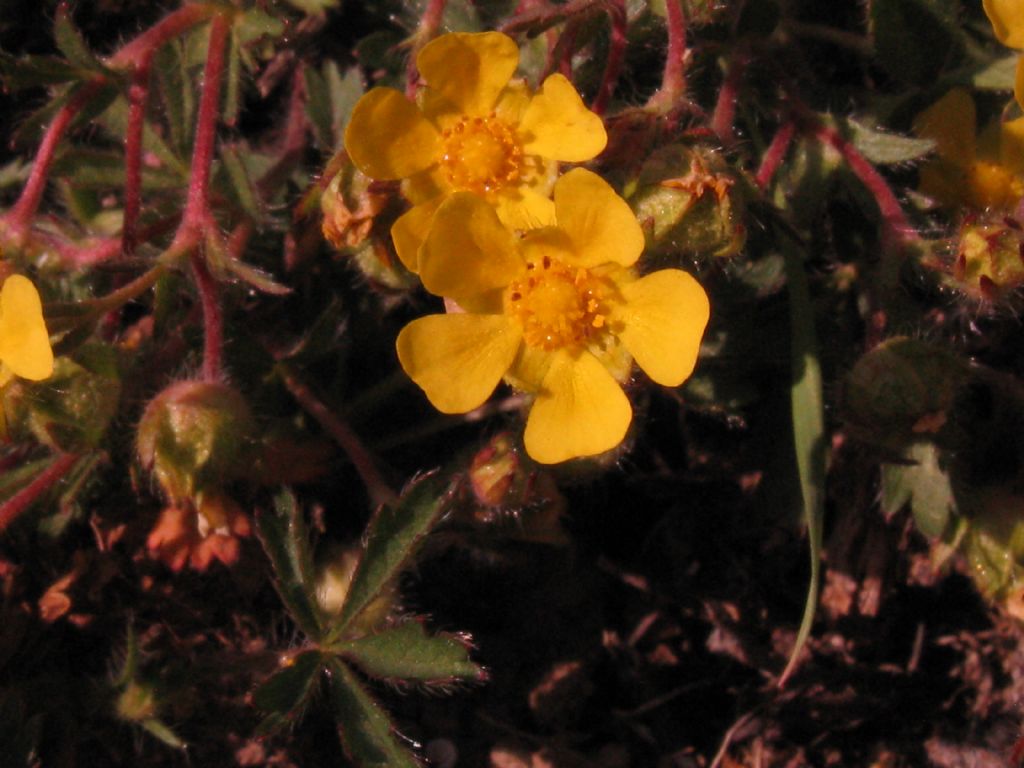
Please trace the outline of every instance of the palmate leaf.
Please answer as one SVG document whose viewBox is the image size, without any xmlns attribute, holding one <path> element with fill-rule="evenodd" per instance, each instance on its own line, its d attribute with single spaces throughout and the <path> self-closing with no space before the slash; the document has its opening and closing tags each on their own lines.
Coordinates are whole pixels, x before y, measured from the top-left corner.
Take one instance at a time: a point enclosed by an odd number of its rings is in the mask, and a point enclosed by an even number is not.
<svg viewBox="0 0 1024 768">
<path fill-rule="evenodd" d="M 15 91 L 28 88 L 44 87 L 87 78 L 90 74 L 64 60 L 52 56 L 30 55 L 15 57 L 8 54 L 0 53 L 0 80 L 7 91 Z"/>
<path fill-rule="evenodd" d="M 62 3 L 58 5 L 55 17 L 54 34 L 56 44 L 61 53 L 67 58 L 68 62 L 79 69 L 105 75 L 114 74 L 98 60 L 89 48 L 81 34 L 74 25 L 70 16 L 68 4 Z"/>
<path fill-rule="evenodd" d="M 914 462 L 909 465 L 885 464 L 882 469 L 882 493 L 881 504 L 883 512 L 888 515 L 894 514 L 909 502 L 916 526 L 925 535 L 931 537 L 942 537 L 947 531 L 955 504 L 948 474 L 939 466 L 939 450 L 933 443 L 919 442 L 907 449 L 906 458 Z"/>
<path fill-rule="evenodd" d="M 348 757 L 361 768 L 421 768 L 420 764 L 400 743 L 394 732 L 394 728 L 387 714 L 362 686 L 352 671 L 341 660 L 333 659 L 328 663 L 330 699 L 335 718 L 338 723 L 340 736 Z"/>
<path fill-rule="evenodd" d="M 405 492 L 395 505 L 383 505 L 372 518 L 367 528 L 366 544 L 332 635 L 340 636 L 348 625 L 376 598 L 383 588 L 395 578 L 410 558 L 421 539 L 446 512 L 456 490 L 458 480 L 442 491 L 437 477 L 428 477 L 420 480 Z"/>
<path fill-rule="evenodd" d="M 313 564 L 305 522 L 293 494 L 287 489 L 275 496 L 273 511 L 260 511 L 257 517 L 257 533 L 272 564 L 275 576 L 275 587 L 299 628 L 315 641 L 323 635 L 320 610 L 314 601 L 315 587 Z"/>
<path fill-rule="evenodd" d="M 428 684 L 444 685 L 459 679 L 486 680 L 486 671 L 471 661 L 468 654 L 469 646 L 467 641 L 457 636 L 442 634 L 430 636 L 421 620 L 410 620 L 377 633 L 334 644 L 331 649 L 350 660 L 371 676 L 392 681 L 414 680 Z"/>
<path fill-rule="evenodd" d="M 289 664 L 276 672 L 256 689 L 252 697 L 252 702 L 258 709 L 269 714 L 257 728 L 257 736 L 268 735 L 290 722 L 314 692 L 328 658 L 318 651 L 306 651 L 293 658 Z"/>
</svg>

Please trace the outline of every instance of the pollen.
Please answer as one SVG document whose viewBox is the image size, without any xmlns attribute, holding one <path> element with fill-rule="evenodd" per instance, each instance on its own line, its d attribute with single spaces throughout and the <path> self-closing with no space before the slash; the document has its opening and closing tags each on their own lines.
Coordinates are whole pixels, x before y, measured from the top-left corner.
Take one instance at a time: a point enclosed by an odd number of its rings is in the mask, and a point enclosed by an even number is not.
<svg viewBox="0 0 1024 768">
<path fill-rule="evenodd" d="M 485 117 L 463 117 L 456 123 L 442 132 L 443 150 L 441 164 L 448 181 L 455 189 L 484 194 L 518 183 L 523 173 L 524 167 L 523 151 L 513 129 L 493 113 Z"/>
<path fill-rule="evenodd" d="M 603 332 L 607 325 L 607 312 L 605 302 L 609 289 L 607 282 L 586 269 L 571 267 L 545 255 L 541 260 L 527 264 L 527 274 L 508 287 L 506 298 L 509 313 L 519 321 L 522 327 L 524 341 L 528 346 L 549 351 L 564 348 L 579 348 Z"/>
</svg>

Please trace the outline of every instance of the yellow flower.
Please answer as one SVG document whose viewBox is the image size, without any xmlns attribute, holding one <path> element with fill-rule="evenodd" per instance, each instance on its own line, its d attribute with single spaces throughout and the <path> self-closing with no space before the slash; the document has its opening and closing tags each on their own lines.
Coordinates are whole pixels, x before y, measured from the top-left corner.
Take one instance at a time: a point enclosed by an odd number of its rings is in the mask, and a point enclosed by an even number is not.
<svg viewBox="0 0 1024 768">
<path fill-rule="evenodd" d="M 554 210 L 549 195 L 558 161 L 577 162 L 592 159 L 604 149 L 607 139 L 601 118 L 588 110 L 568 79 L 559 74 L 550 75 L 533 95 L 522 81 L 511 79 L 518 65 L 519 51 L 512 39 L 496 31 L 476 34 L 458 33 L 442 35 L 424 47 L 417 56 L 417 66 L 426 84 L 416 105 L 395 89 L 377 87 L 363 96 L 354 108 L 345 136 L 346 149 L 356 166 L 371 178 L 385 180 L 404 179 L 403 190 L 415 206 L 396 221 L 391 233 L 400 259 L 412 272 L 418 272 L 418 256 L 436 210 L 448 195 L 461 190 L 484 196 L 496 209 L 503 224 L 513 229 L 525 229 L 553 224 Z"/>
<path fill-rule="evenodd" d="M 1024 3 L 1019 0 L 983 0 L 983 7 L 992 25 L 995 35 L 999 42 L 1008 47 L 1018 49 L 1024 49 Z M 1024 56 L 1018 59 L 1016 70 L 1014 93 L 1019 104 L 1024 108 Z"/>
<path fill-rule="evenodd" d="M 32 380 L 41 380 L 49 377 L 53 370 L 53 355 L 43 317 L 40 296 L 31 281 L 21 275 L 10 275 L 3 283 L 0 293 L 0 386 L 16 376 Z"/>
<path fill-rule="evenodd" d="M 1024 118 L 995 124 L 976 138 L 976 112 L 972 97 L 964 89 L 953 89 L 914 119 L 914 127 L 916 134 L 936 141 L 936 157 L 922 166 L 919 173 L 921 191 L 951 206 L 965 205 L 978 209 L 1008 210 L 1016 207 L 1024 192 Z"/>
<path fill-rule="evenodd" d="M 441 412 L 464 413 L 484 403 L 502 378 L 518 388 L 535 394 L 524 436 L 527 452 L 538 462 L 553 463 L 604 452 L 621 442 L 632 418 L 631 406 L 619 383 L 628 379 L 633 359 L 659 385 L 678 386 L 692 373 L 709 313 L 709 302 L 701 286 L 682 270 L 666 269 L 641 277 L 631 268 L 643 251 L 644 236 L 630 208 L 600 177 L 578 168 L 559 178 L 554 188 L 555 226 L 531 230 L 521 240 L 502 225 L 493 209 L 472 193 L 454 193 L 440 207 L 420 255 L 421 278 L 428 291 L 455 301 L 462 312 L 421 317 L 405 327 L 396 341 L 401 366 Z"/>
</svg>

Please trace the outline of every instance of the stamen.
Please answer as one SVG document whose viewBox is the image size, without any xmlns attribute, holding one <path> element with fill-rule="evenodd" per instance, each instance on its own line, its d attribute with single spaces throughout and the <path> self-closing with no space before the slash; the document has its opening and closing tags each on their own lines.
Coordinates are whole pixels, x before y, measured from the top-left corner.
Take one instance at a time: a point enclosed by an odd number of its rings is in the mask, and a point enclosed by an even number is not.
<svg viewBox="0 0 1024 768">
<path fill-rule="evenodd" d="M 453 126 L 442 131 L 444 146 L 441 163 L 449 183 L 457 189 L 484 194 L 518 182 L 523 175 L 526 164 L 520 144 L 513 130 L 492 112 L 488 117 L 463 117 Z"/>
</svg>

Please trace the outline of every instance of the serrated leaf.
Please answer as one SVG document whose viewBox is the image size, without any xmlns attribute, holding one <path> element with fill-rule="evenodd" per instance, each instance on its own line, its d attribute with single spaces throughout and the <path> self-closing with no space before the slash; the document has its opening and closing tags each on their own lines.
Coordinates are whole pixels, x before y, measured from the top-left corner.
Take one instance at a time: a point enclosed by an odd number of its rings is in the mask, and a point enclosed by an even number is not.
<svg viewBox="0 0 1024 768">
<path fill-rule="evenodd" d="M 882 468 L 882 489 L 881 506 L 884 514 L 892 515 L 909 503 L 918 529 L 928 537 L 941 537 L 946 532 L 954 505 L 954 500 L 949 478 L 940 466 L 938 450 L 933 443 L 921 442 L 911 446 L 906 453 L 906 458 L 914 463 L 907 465 L 885 464 Z"/>
<path fill-rule="evenodd" d="M 92 74 L 82 70 L 63 60 L 50 56 L 40 56 L 28 55 L 16 58 L 6 53 L 0 53 L 0 78 L 6 91 L 15 91 L 27 88 L 44 87 L 85 78 Z"/>
<path fill-rule="evenodd" d="M 334 137 L 332 127 L 333 117 L 331 107 L 331 100 L 326 80 L 313 66 L 305 66 L 303 70 L 306 95 L 306 112 L 320 148 L 325 152 L 330 151 L 334 146 Z"/>
<path fill-rule="evenodd" d="M 220 152 L 220 157 L 229 182 L 232 196 L 249 218 L 257 222 L 262 219 L 262 211 L 246 167 L 237 148 L 232 145 L 222 145 Z"/>
<path fill-rule="evenodd" d="M 335 644 L 330 649 L 344 655 L 370 676 L 393 680 L 415 680 L 427 683 L 441 684 L 460 679 L 482 680 L 485 676 L 484 670 L 470 660 L 467 642 L 455 636 L 443 634 L 431 636 L 421 621 L 412 620 L 378 633 Z"/>
<path fill-rule="evenodd" d="M 149 733 L 167 746 L 176 749 L 185 749 L 187 745 L 172 729 L 161 721 L 155 718 L 148 718 L 140 723 L 141 727 Z"/>
<path fill-rule="evenodd" d="M 785 252 L 787 277 L 789 289 L 792 382 L 790 390 L 794 446 L 810 555 L 810 575 L 804 613 L 788 663 L 779 680 L 779 686 L 783 685 L 795 668 L 801 651 L 810 634 L 817 605 L 824 507 L 824 490 L 826 459 L 826 438 L 824 420 L 823 384 L 818 353 L 813 310 L 802 259 L 794 246 L 790 243 Z"/>
<path fill-rule="evenodd" d="M 871 128 L 851 118 L 842 120 L 840 124 L 845 128 L 856 148 L 871 162 L 878 165 L 895 164 L 917 160 L 933 151 L 936 145 L 933 140 L 893 134 Z"/>
<path fill-rule="evenodd" d="M 88 47 L 84 39 L 71 20 L 67 5 L 62 3 L 58 6 L 55 18 L 54 33 L 56 46 L 72 65 L 81 69 L 98 73 L 109 74 L 109 70 L 97 59 Z"/>
<path fill-rule="evenodd" d="M 923 85 L 929 85 L 942 69 L 957 59 L 962 51 L 964 35 L 959 23 L 959 0 L 872 0 L 870 11 L 871 26 L 877 60 L 889 75 L 900 81 Z"/>
<path fill-rule="evenodd" d="M 436 478 L 428 477 L 417 482 L 393 505 L 382 505 L 368 525 L 365 537 L 366 543 L 336 625 L 339 634 L 362 611 L 401 570 L 412 555 L 419 542 L 447 510 L 456 489 L 455 482 L 442 492 Z"/>
<path fill-rule="evenodd" d="M 342 76 L 335 62 L 329 61 L 324 64 L 324 76 L 330 93 L 332 118 L 333 146 L 336 150 L 341 147 L 344 139 L 344 132 L 350 118 L 353 108 L 365 90 L 361 74 L 358 67 L 352 67 Z"/>
<path fill-rule="evenodd" d="M 340 660 L 334 659 L 329 663 L 330 679 L 330 699 L 346 754 L 359 768 L 421 768 L 419 762 L 399 743 L 389 716 L 364 689 L 350 669 Z"/>
<path fill-rule="evenodd" d="M 148 120 L 144 123 L 142 144 L 145 151 L 151 153 L 161 161 L 172 171 L 178 174 L 181 180 L 187 181 L 190 172 L 188 162 L 179 156 L 153 129 Z M 126 99 L 120 97 L 115 99 L 103 112 L 99 120 L 100 124 L 115 137 L 124 137 L 127 133 L 129 106 Z"/>
<path fill-rule="evenodd" d="M 315 585 L 313 564 L 305 521 L 293 494 L 287 489 L 275 496 L 273 511 L 261 511 L 257 517 L 257 533 L 272 564 L 275 576 L 275 586 L 293 619 L 301 630 L 316 641 L 322 636 L 321 618 L 319 609 L 315 602 Z"/>
<path fill-rule="evenodd" d="M 121 187 L 125 179 L 124 153 L 114 150 L 93 149 L 86 147 L 74 147 L 65 151 L 54 161 L 53 168 L 54 177 L 69 178 L 77 190 L 99 190 L 108 194 L 110 189 Z M 179 174 L 167 168 L 143 168 L 142 177 L 142 189 L 148 191 L 181 189 L 183 180 Z"/>
<path fill-rule="evenodd" d="M 164 112 L 170 142 L 176 153 L 185 153 L 189 144 L 191 127 L 194 121 L 195 97 L 191 82 L 185 69 L 182 44 L 177 40 L 161 47 L 156 54 L 154 68 L 161 106 Z"/>
<path fill-rule="evenodd" d="M 1013 90 L 1017 63 L 1019 56 L 1015 54 L 995 61 L 972 74 L 970 78 L 970 83 L 973 87 L 982 90 L 1009 91 Z"/>
<path fill-rule="evenodd" d="M 289 722 L 303 706 L 315 689 L 327 659 L 320 651 L 306 651 L 294 657 L 289 665 L 277 671 L 254 691 L 251 702 L 263 712 L 278 716 L 281 722 Z M 274 727 L 269 722 L 267 727 Z"/>
</svg>

